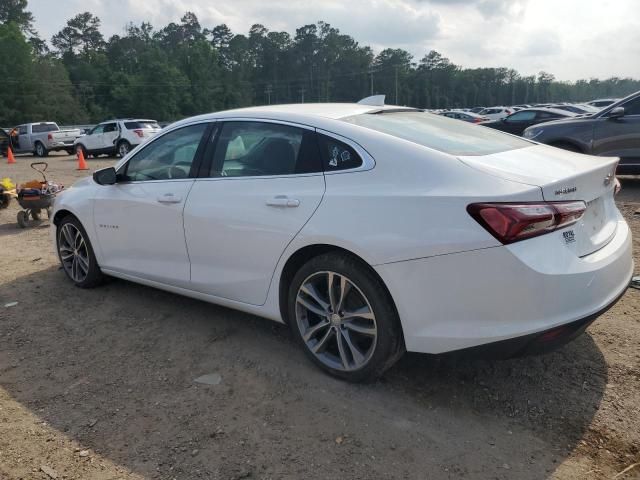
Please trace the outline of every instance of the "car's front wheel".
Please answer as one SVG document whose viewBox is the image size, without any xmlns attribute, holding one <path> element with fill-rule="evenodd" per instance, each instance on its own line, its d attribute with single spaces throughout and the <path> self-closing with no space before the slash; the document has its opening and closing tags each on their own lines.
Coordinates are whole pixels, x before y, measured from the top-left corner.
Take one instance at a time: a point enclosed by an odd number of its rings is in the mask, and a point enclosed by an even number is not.
<svg viewBox="0 0 640 480">
<path fill-rule="evenodd" d="M 46 157 L 49 153 L 46 148 L 41 142 L 37 142 L 35 145 L 35 152 L 36 156 L 41 157 Z"/>
<path fill-rule="evenodd" d="M 83 288 L 91 288 L 97 286 L 102 283 L 104 276 L 99 267 L 91 244 L 85 230 L 76 217 L 70 215 L 62 219 L 58 225 L 56 235 L 58 256 L 64 271 L 68 278 L 73 281 L 76 286 Z"/>
<path fill-rule="evenodd" d="M 289 290 L 288 309 L 290 323 L 296 337 L 312 360 L 330 374 L 351 381 L 368 381 L 376 378 L 394 364 L 404 350 L 404 346 L 398 316 L 390 296 L 375 274 L 358 260 L 346 254 L 330 253 L 313 258 L 296 273 Z"/>
</svg>

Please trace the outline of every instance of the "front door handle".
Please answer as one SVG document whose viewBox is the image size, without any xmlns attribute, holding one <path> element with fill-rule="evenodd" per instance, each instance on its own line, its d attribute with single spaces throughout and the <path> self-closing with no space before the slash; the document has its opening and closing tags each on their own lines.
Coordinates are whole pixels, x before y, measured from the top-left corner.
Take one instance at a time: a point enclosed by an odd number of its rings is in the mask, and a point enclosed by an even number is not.
<svg viewBox="0 0 640 480">
<path fill-rule="evenodd" d="M 278 195 L 267 201 L 266 204 L 267 206 L 283 208 L 294 208 L 300 206 L 300 200 L 291 198 L 285 195 Z"/>
<path fill-rule="evenodd" d="M 157 197 L 157 201 L 160 203 L 167 204 L 171 204 L 180 203 L 182 200 L 182 198 L 172 193 L 166 193 Z"/>
</svg>

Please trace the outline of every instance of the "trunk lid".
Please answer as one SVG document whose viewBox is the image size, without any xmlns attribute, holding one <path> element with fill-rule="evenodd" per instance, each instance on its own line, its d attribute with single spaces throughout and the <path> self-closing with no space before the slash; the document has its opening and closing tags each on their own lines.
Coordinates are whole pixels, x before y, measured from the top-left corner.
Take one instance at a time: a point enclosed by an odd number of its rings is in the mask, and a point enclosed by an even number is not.
<svg viewBox="0 0 640 480">
<path fill-rule="evenodd" d="M 482 156 L 467 156 L 457 157 L 466 165 L 497 177 L 524 184 L 537 186 L 541 189 L 544 200 L 550 202 L 559 201 L 582 200 L 588 206 L 581 220 L 563 231 L 565 244 L 581 257 L 590 254 L 606 245 L 615 233 L 617 222 L 617 208 L 614 201 L 615 171 L 619 159 L 614 157 L 599 157 L 574 153 L 543 145 L 536 145 L 531 147 Z"/>
</svg>

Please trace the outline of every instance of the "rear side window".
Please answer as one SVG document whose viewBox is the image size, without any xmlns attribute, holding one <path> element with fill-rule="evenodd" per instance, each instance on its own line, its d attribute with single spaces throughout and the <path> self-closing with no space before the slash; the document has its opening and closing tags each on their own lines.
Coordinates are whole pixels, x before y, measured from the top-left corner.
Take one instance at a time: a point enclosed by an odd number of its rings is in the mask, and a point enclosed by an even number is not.
<svg viewBox="0 0 640 480">
<path fill-rule="evenodd" d="M 117 124 L 115 123 L 104 124 L 104 133 L 107 133 L 117 131 Z"/>
<path fill-rule="evenodd" d="M 142 129 L 161 129 L 160 125 L 154 121 L 127 121 L 129 122 L 124 122 L 125 128 L 129 130 Z"/>
<path fill-rule="evenodd" d="M 46 132 L 57 131 L 58 129 L 57 125 L 53 124 L 36 124 L 32 125 L 32 132 L 35 133 L 41 133 Z"/>
<path fill-rule="evenodd" d="M 356 168 L 362 166 L 362 160 L 356 151 L 350 146 L 345 143 L 331 137 L 325 135 L 319 134 L 318 139 L 320 146 L 324 170 L 327 172 L 345 170 Z"/>
<path fill-rule="evenodd" d="M 392 112 L 394 113 L 362 114 L 341 118 L 344 121 L 374 130 L 452 155 L 461 156 L 467 156 L 487 155 L 532 146 L 532 142 L 509 135 L 493 129 L 472 124 L 468 122 L 461 122 L 437 115 L 420 112 Z"/>
<path fill-rule="evenodd" d="M 308 130 L 291 126 L 264 122 L 227 122 L 223 125 L 217 143 L 210 177 L 246 177 L 303 174 L 308 173 L 320 173 L 322 169 L 314 133 Z"/>
</svg>

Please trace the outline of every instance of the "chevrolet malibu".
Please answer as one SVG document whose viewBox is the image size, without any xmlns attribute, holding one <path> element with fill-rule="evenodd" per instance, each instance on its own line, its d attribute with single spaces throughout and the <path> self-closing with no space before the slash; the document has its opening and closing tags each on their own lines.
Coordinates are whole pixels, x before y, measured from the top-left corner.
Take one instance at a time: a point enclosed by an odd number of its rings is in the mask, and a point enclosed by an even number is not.
<svg viewBox="0 0 640 480">
<path fill-rule="evenodd" d="M 125 156 L 115 167 L 100 170 L 69 188 L 55 200 L 52 235 L 64 272 L 75 285 L 85 288 L 99 286 L 105 276 L 117 277 L 287 323 L 309 358 L 330 374 L 356 382 L 379 376 L 406 351 L 436 354 L 461 350 L 498 352 L 503 357 L 547 350 L 574 338 L 624 293 L 632 276 L 631 233 L 615 204 L 617 158 L 586 156 L 538 144 L 490 129 L 404 107 L 386 106 L 376 98 L 356 104 L 305 104 L 248 108 L 194 117 L 175 123 Z"/>
</svg>

